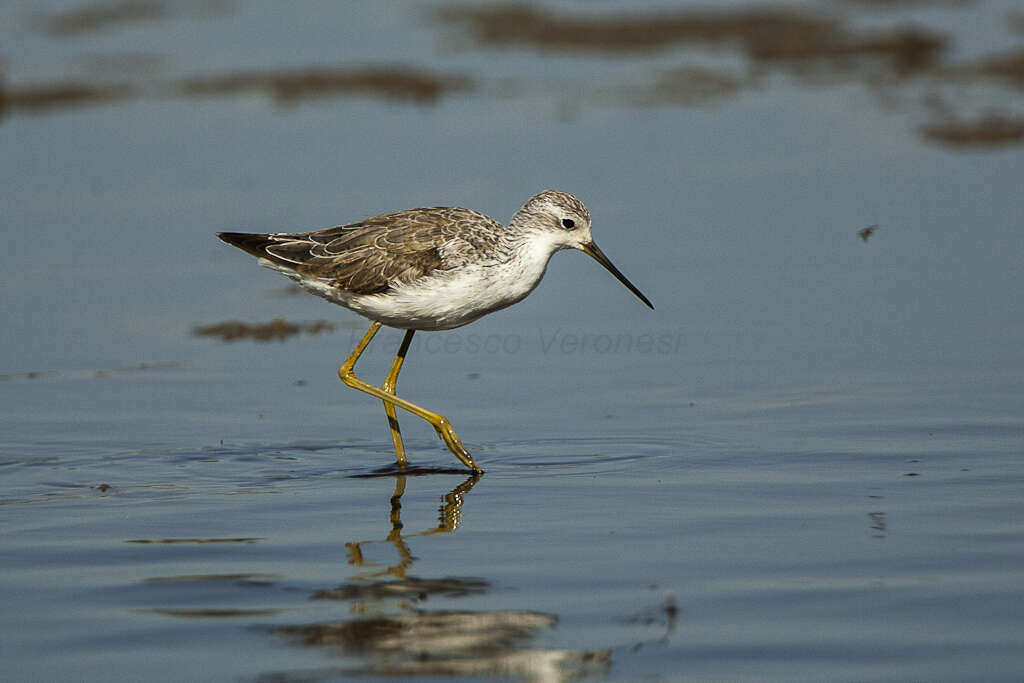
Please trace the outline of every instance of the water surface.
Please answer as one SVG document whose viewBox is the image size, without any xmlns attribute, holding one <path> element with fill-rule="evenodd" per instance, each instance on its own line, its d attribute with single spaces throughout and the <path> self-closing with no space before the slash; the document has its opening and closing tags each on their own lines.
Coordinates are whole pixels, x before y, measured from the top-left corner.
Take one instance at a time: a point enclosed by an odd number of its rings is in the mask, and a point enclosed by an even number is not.
<svg viewBox="0 0 1024 683">
<path fill-rule="evenodd" d="M 386 679 L 884 681 L 1020 681 L 1024 408 L 1021 190 L 1020 11 L 1011 3 L 815 3 L 790 7 L 558 2 L 530 6 L 306 3 L 287 12 L 272 2 L 7 3 L 0 11 L 4 53 L 0 130 L 2 201 L 0 425 L 3 680 L 215 680 L 284 681 Z M 398 473 L 381 404 L 341 385 L 335 371 L 367 327 L 358 316 L 302 293 L 214 238 L 215 231 L 303 231 L 415 205 L 466 205 L 506 221 L 532 194 L 554 186 L 586 201 L 602 248 L 657 307 L 652 313 L 604 271 L 579 254 L 556 254 L 541 287 L 522 304 L 450 333 L 418 334 L 401 377 L 400 394 L 448 415 L 486 474 L 471 478 L 422 421 L 400 415 L 412 469 Z M 367 380 L 382 380 L 401 336 L 384 330 L 357 367 Z"/>
</svg>

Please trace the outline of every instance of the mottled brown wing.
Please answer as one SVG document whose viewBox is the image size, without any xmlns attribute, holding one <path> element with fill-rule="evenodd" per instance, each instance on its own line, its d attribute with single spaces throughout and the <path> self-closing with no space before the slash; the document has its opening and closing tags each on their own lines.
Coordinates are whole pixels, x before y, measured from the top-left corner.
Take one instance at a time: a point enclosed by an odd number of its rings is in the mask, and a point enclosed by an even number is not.
<svg viewBox="0 0 1024 683">
<path fill-rule="evenodd" d="M 501 226 L 479 213 L 465 209 L 434 207 L 406 211 L 378 216 L 363 221 L 314 232 L 295 234 L 282 233 L 256 236 L 263 241 L 224 240 L 250 252 L 290 268 L 305 276 L 331 280 L 341 289 L 357 294 L 371 294 L 386 291 L 393 283 L 408 283 L 437 270 L 445 270 L 459 265 L 460 261 L 456 256 L 461 250 L 474 248 L 474 236 L 484 222 L 491 229 L 502 230 Z"/>
<path fill-rule="evenodd" d="M 428 226 L 420 226 L 402 221 L 397 223 L 362 224 L 333 234 L 310 236 L 309 257 L 299 269 L 304 275 L 331 280 L 341 289 L 358 294 L 370 294 L 386 291 L 394 282 L 409 283 L 436 270 L 445 268 L 439 249 L 449 238 L 443 232 Z"/>
</svg>

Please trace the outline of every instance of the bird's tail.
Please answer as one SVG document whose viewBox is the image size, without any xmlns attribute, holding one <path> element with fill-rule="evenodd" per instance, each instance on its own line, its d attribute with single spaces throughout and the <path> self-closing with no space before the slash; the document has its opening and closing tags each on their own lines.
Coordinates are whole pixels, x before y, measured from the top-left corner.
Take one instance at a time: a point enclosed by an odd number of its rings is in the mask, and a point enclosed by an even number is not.
<svg viewBox="0 0 1024 683">
<path fill-rule="evenodd" d="M 217 233 L 218 238 L 226 243 L 241 249 L 255 256 L 262 258 L 274 258 L 266 251 L 266 247 L 276 242 L 267 234 L 259 234 L 228 232 Z"/>
</svg>

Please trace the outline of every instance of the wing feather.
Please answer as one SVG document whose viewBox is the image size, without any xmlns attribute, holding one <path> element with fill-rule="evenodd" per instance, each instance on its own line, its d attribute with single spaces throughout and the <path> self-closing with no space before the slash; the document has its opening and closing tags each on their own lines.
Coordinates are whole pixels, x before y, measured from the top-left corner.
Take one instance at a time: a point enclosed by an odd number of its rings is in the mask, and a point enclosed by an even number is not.
<svg viewBox="0 0 1024 683">
<path fill-rule="evenodd" d="M 384 292 L 396 284 L 408 284 L 433 272 L 447 270 L 464 263 L 467 253 L 490 246 L 503 229 L 498 223 L 478 212 L 460 208 L 432 207 L 381 215 L 363 221 L 312 232 L 259 234 L 220 233 L 222 240 L 302 276 L 331 281 L 332 286 L 354 294 L 371 294 Z"/>
</svg>

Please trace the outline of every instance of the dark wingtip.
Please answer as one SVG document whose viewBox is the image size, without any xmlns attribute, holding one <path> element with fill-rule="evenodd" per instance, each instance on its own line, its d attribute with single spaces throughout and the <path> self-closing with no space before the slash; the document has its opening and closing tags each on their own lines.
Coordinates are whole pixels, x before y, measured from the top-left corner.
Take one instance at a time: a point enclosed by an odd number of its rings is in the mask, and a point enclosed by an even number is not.
<svg viewBox="0 0 1024 683">
<path fill-rule="evenodd" d="M 270 258 L 265 249 L 271 242 L 267 235 L 263 234 L 242 233 L 230 232 L 221 232 L 216 234 L 220 240 L 255 256 L 263 258 Z"/>
<path fill-rule="evenodd" d="M 261 236 L 246 233 L 226 232 L 220 232 L 215 234 L 222 241 L 233 246 L 240 246 L 243 244 L 251 243 L 253 238 Z"/>
</svg>

